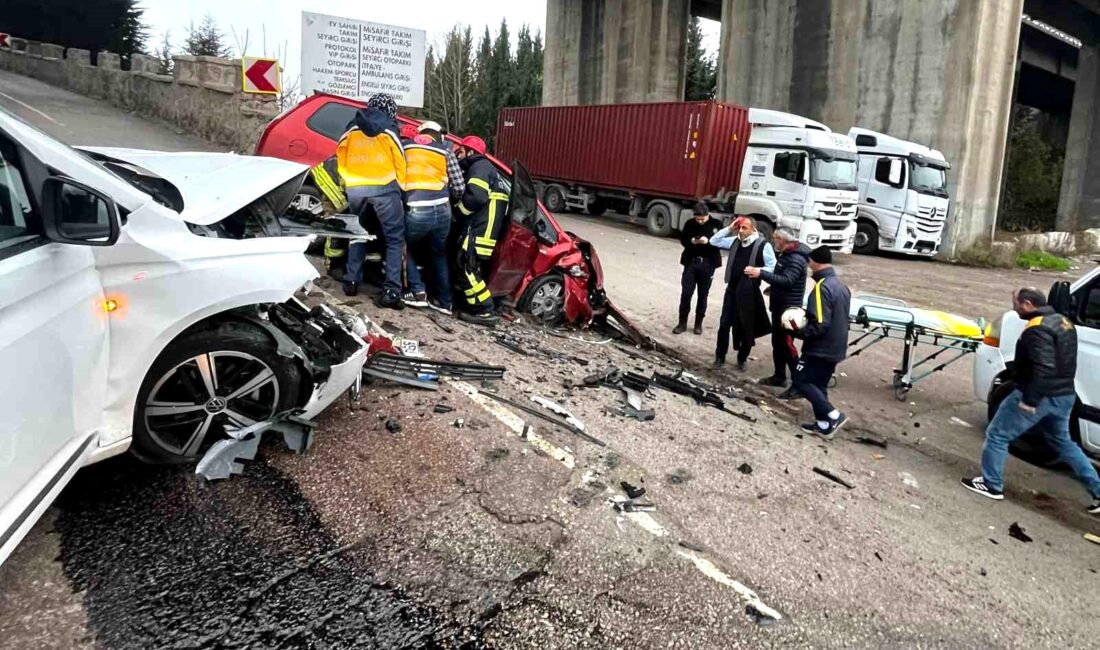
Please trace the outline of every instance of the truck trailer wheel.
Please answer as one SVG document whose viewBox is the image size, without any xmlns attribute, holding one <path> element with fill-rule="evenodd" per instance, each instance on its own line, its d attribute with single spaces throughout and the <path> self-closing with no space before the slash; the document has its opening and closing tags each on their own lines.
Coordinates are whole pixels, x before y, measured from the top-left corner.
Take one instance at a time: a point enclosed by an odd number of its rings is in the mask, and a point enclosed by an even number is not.
<svg viewBox="0 0 1100 650">
<path fill-rule="evenodd" d="M 543 202 L 548 211 L 554 213 L 561 213 L 565 211 L 566 201 L 565 192 L 561 186 L 552 184 L 547 186 L 543 195 Z"/>
<path fill-rule="evenodd" d="M 862 221 L 857 223 L 857 231 L 854 242 L 853 251 L 857 254 L 871 255 L 877 252 L 879 245 L 879 237 L 877 227 L 871 223 Z"/>
<path fill-rule="evenodd" d="M 294 362 L 278 354 L 276 343 L 266 334 L 250 324 L 225 321 L 214 328 L 190 332 L 168 345 L 152 365 L 138 393 L 134 419 L 132 452 L 143 461 L 157 463 L 187 463 L 197 461 L 214 442 L 225 437 L 225 426 L 244 427 L 296 406 L 302 374 Z"/>
<path fill-rule="evenodd" d="M 654 202 L 648 207 L 646 222 L 647 228 L 650 234 L 657 236 L 664 237 L 671 235 L 673 229 L 671 212 L 667 204 L 663 202 Z"/>
<path fill-rule="evenodd" d="M 606 201 L 598 198 L 588 204 L 587 209 L 587 213 L 592 216 L 599 216 L 603 215 L 607 208 Z"/>
</svg>

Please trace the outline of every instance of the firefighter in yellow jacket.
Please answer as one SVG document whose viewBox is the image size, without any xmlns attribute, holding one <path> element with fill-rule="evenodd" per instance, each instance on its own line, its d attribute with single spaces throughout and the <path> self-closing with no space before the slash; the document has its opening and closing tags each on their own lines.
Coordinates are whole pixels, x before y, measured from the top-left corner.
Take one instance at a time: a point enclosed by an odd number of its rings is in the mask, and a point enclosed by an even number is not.
<svg viewBox="0 0 1100 650">
<path fill-rule="evenodd" d="M 459 317 L 469 322 L 493 327 L 499 319 L 494 313 L 492 297 L 487 284 L 491 258 L 495 248 L 507 225 L 508 195 L 503 192 L 496 167 L 487 159 L 485 142 L 478 136 L 468 136 L 461 141 L 457 154 L 465 179 L 465 189 L 459 202 L 455 228 L 458 232 L 456 257 L 456 285 L 463 295 L 465 309 L 459 313 Z"/>
<path fill-rule="evenodd" d="M 406 161 L 396 122 L 396 103 L 390 95 L 379 92 L 368 99 L 367 107 L 357 112 L 353 123 L 337 145 L 337 164 L 351 211 L 362 216 L 369 207 L 375 212 L 380 223 L 385 244 L 383 291 L 377 302 L 380 307 L 400 309 L 404 306 L 401 296 L 405 240 L 404 210 L 401 197 L 406 185 Z M 355 295 L 362 280 L 362 268 L 366 253 L 364 243 L 352 243 L 349 248 L 344 287 L 345 295 Z"/>
</svg>

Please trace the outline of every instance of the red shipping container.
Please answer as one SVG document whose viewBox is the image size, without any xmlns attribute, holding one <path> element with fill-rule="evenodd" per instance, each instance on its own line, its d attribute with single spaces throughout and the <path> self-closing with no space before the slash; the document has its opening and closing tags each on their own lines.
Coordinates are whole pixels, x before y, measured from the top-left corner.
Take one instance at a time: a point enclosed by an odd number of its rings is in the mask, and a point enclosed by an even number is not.
<svg viewBox="0 0 1100 650">
<path fill-rule="evenodd" d="M 709 101 L 555 107 L 505 108 L 500 111 L 495 146 L 495 157 L 509 163 L 518 159 L 536 179 L 599 188 L 624 190 L 647 196 L 686 199 L 721 199 L 737 190 L 751 130 L 747 108 L 727 103 Z"/>
</svg>

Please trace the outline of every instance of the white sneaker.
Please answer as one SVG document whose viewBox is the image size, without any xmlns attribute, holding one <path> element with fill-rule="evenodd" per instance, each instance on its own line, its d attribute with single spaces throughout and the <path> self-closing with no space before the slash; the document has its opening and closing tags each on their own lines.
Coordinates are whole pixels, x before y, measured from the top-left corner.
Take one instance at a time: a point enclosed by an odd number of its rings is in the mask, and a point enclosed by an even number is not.
<svg viewBox="0 0 1100 650">
<path fill-rule="evenodd" d="M 406 292 L 403 297 L 404 303 L 408 306 L 416 308 L 426 308 L 430 306 L 425 292 L 420 292 L 416 293 L 410 292 Z"/>
</svg>

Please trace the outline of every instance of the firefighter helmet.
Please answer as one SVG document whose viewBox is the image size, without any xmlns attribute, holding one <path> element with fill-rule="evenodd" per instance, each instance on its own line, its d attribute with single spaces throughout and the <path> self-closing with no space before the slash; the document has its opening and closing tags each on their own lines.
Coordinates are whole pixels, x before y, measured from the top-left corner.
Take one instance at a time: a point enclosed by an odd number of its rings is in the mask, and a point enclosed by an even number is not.
<svg viewBox="0 0 1100 650">
<path fill-rule="evenodd" d="M 481 138 L 475 135 L 465 136 L 460 142 L 460 145 L 465 148 L 470 149 L 481 155 L 485 155 L 487 151 L 487 147 L 485 141 Z"/>
</svg>

